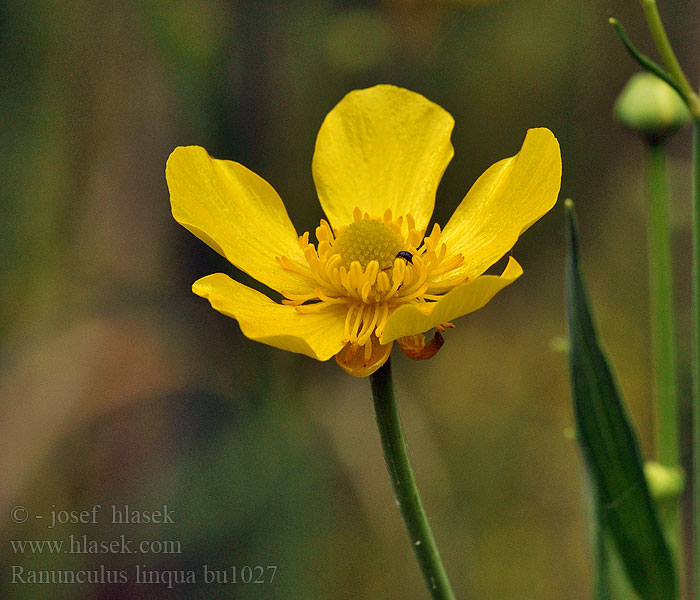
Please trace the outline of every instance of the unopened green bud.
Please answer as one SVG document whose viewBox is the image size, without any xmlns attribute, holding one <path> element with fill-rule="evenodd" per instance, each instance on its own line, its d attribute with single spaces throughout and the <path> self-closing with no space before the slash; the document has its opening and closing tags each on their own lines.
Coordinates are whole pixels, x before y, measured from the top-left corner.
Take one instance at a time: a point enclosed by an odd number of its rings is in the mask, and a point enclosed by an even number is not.
<svg viewBox="0 0 700 600">
<path fill-rule="evenodd" d="M 662 501 L 668 499 L 677 499 L 681 494 L 684 487 L 685 479 L 683 470 L 677 467 L 672 467 L 664 466 L 657 462 L 653 461 L 647 461 L 644 466 L 644 472 L 652 496 L 658 501 Z"/>
<path fill-rule="evenodd" d="M 653 74 L 648 72 L 642 72 L 634 75 L 628 82 L 615 103 L 614 110 L 614 115 L 621 125 L 637 133 L 649 143 L 658 143 L 674 132 L 682 127 L 689 121 L 690 115 L 687 107 L 677 92 L 664 81 Z"/>
</svg>

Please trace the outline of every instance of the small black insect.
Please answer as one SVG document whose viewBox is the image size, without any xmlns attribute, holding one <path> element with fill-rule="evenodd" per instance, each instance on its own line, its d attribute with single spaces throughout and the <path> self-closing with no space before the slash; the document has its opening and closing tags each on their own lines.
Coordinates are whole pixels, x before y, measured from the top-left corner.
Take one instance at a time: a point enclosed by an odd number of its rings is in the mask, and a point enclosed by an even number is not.
<svg viewBox="0 0 700 600">
<path fill-rule="evenodd" d="M 407 262 L 412 264 L 413 255 L 410 252 L 406 251 L 399 251 L 396 257 L 397 258 L 402 258 L 407 261 Z"/>
</svg>

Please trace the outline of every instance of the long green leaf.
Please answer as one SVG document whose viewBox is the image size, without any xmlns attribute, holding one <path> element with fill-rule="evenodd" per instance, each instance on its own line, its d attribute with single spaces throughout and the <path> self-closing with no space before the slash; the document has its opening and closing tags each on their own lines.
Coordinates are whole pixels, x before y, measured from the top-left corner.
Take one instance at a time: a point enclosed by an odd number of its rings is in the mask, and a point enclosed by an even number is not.
<svg viewBox="0 0 700 600">
<path fill-rule="evenodd" d="M 573 203 L 567 200 L 567 307 L 570 341 L 570 363 L 574 410 L 579 440 L 594 491 L 598 496 L 598 525 L 600 534 L 609 533 L 628 577 L 637 594 L 644 600 L 674 600 L 677 596 L 677 585 L 675 568 L 644 476 L 642 458 L 635 432 L 629 420 L 611 370 L 599 344 L 579 266 L 577 229 L 573 212 Z"/>
</svg>

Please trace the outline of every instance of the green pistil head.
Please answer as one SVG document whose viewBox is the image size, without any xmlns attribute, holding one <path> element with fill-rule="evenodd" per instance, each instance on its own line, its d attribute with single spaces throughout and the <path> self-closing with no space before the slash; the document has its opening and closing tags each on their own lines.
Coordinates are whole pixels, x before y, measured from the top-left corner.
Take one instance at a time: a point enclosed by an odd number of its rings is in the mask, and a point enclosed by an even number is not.
<svg viewBox="0 0 700 600">
<path fill-rule="evenodd" d="M 334 249 L 342 258 L 342 264 L 348 269 L 353 261 L 358 261 L 364 269 L 370 261 L 374 260 L 378 261 L 380 269 L 385 269 L 391 267 L 399 251 L 403 250 L 403 241 L 400 236 L 380 221 L 368 220 L 361 220 L 351 224 L 341 231 L 333 245 Z"/>
</svg>

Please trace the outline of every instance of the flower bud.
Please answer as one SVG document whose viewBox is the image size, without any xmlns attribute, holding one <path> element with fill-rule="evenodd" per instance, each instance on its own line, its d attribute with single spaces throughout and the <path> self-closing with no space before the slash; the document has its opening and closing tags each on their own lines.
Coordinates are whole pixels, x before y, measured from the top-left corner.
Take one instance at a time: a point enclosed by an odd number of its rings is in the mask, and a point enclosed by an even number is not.
<svg viewBox="0 0 700 600">
<path fill-rule="evenodd" d="M 652 496 L 658 501 L 662 501 L 667 499 L 676 500 L 682 492 L 684 487 L 685 479 L 683 470 L 677 467 L 672 467 L 664 466 L 657 462 L 653 461 L 647 461 L 644 466 L 644 472 Z"/>
<path fill-rule="evenodd" d="M 687 107 L 677 92 L 663 80 L 650 72 L 642 72 L 634 75 L 628 82 L 615 102 L 614 111 L 614 116 L 621 125 L 637 133 L 649 143 L 658 143 L 683 126 L 689 121 L 690 115 Z"/>
</svg>

